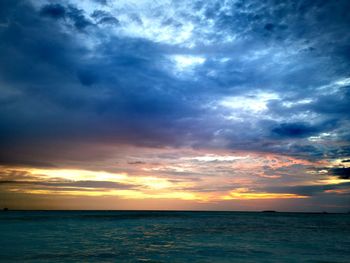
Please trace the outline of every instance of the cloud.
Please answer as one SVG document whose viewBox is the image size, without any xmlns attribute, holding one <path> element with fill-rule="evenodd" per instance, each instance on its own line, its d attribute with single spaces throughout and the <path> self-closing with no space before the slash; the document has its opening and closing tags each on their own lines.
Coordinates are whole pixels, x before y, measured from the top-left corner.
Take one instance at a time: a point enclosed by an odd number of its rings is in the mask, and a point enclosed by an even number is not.
<svg viewBox="0 0 350 263">
<path fill-rule="evenodd" d="M 100 10 L 96 10 L 92 13 L 91 17 L 92 17 L 97 20 L 97 23 L 100 24 L 106 24 L 117 25 L 119 24 L 119 20 L 113 16 L 109 13 L 105 11 Z"/>
<path fill-rule="evenodd" d="M 184 1 L 84 1 L 68 0 L 61 3 L 45 1 L 5 1 L 0 2 L 0 155 L 2 165 L 41 167 L 51 166 L 98 167 L 108 164 L 108 169 L 121 169 L 112 165 L 119 149 L 131 148 L 142 153 L 146 149 L 193 149 L 210 153 L 241 151 L 252 153 L 277 154 L 311 161 L 317 167 L 317 162 L 348 159 L 350 155 L 349 85 L 350 37 L 348 30 L 350 22 L 345 12 L 349 9 L 348 1 L 329 2 L 317 1 L 276 3 L 272 1 Z M 216 176 L 212 171 L 207 171 L 197 162 L 199 169 L 185 170 L 164 167 L 175 178 L 186 176 Z M 132 165 L 134 158 L 124 159 L 118 156 L 120 162 L 134 167 L 121 167 L 134 172 L 152 163 L 164 162 L 141 156 L 139 165 Z M 262 170 L 272 178 L 286 182 L 290 172 L 269 167 Z M 215 160 L 215 169 L 225 175 L 232 173 L 242 177 L 243 172 L 224 166 L 220 167 Z M 341 177 L 348 177 L 345 170 L 333 170 Z M 290 171 L 304 172 L 303 168 L 289 167 Z"/>
<path fill-rule="evenodd" d="M 91 0 L 94 2 L 98 3 L 102 5 L 107 5 L 108 1 L 109 0 Z"/>
<path fill-rule="evenodd" d="M 323 185 L 310 185 L 298 186 L 276 187 L 271 187 L 267 189 L 270 191 L 276 193 L 289 193 L 301 195 L 312 196 L 318 196 L 326 193 L 335 194 L 350 194 L 349 187 L 350 187 L 350 183 L 348 181 L 347 183 L 343 183 L 334 185 L 335 184 Z"/>
<path fill-rule="evenodd" d="M 12 66 L 2 64 L 3 85 L 11 88 L 12 92 L 3 97 L 2 132 L 4 136 L 20 142 L 35 138 L 34 127 L 41 127 L 40 140 L 55 140 L 59 137 L 72 140 L 75 134 L 84 141 L 88 137 L 98 140 L 108 138 L 115 143 L 124 142 L 154 146 L 172 146 L 221 147 L 285 153 L 292 150 L 297 154 L 319 156 L 320 149 L 302 139 L 325 132 L 334 131 L 340 139 L 346 136 L 347 123 L 331 125 L 346 116 L 345 106 L 349 99 L 344 89 L 325 95 L 322 86 L 335 84 L 343 75 L 342 64 L 333 64 L 333 54 L 321 57 L 311 51 L 303 49 L 302 40 L 309 40 L 316 45 L 320 36 L 312 34 L 315 21 L 306 21 L 305 33 L 301 35 L 300 29 L 288 24 L 283 15 L 299 8 L 291 4 L 286 5 L 268 6 L 273 14 L 265 16 L 256 14 L 259 5 L 252 0 L 250 5 L 239 2 L 232 6 L 225 4 L 184 4 L 193 15 L 176 5 L 171 5 L 179 23 L 197 23 L 197 27 L 188 37 L 188 41 L 195 41 L 195 47 L 189 48 L 176 43 L 172 44 L 129 30 L 129 26 L 137 22 L 126 17 L 134 16 L 156 22 L 143 31 L 162 30 L 155 25 L 158 19 L 146 8 L 141 11 L 124 9 L 122 3 L 114 8 L 126 11 L 125 17 L 110 7 L 99 8 L 70 1 L 65 4 L 44 4 L 35 8 L 27 2 L 25 7 L 9 4 L 7 8 L 14 10 L 5 14 L 10 24 L 0 32 L 5 45 L 2 54 L 5 58 L 11 56 Z M 185 67 L 179 74 L 174 57 L 187 58 L 203 58 L 195 67 Z M 257 30 L 258 28 L 277 35 L 287 31 L 293 41 L 286 53 L 282 48 L 289 39 L 275 35 L 267 45 L 265 40 L 270 37 Z M 306 8 L 313 13 L 324 13 L 328 6 L 311 5 Z M 329 30 L 336 24 L 327 20 L 333 26 L 327 25 L 322 33 L 326 39 L 336 32 Z M 312 96 L 309 102 L 299 87 L 306 87 Z M 114 30 L 103 29 L 103 24 L 109 23 L 118 24 Z M 222 32 L 236 39 L 222 41 L 223 36 L 214 33 Z M 29 75 L 26 66 L 33 60 L 37 61 Z M 236 107 L 224 107 L 221 101 L 231 101 Z M 292 146 L 286 149 L 284 139 L 293 139 Z M 182 29 L 170 23 L 171 28 L 181 35 Z M 14 41 L 19 38 L 31 40 L 20 45 Z M 338 31 L 342 32 L 345 21 L 338 21 Z M 33 109 L 33 114 L 28 116 L 24 113 L 29 106 Z M 213 27 L 206 24 L 208 18 L 214 21 Z M 289 20 L 298 21 L 299 17 L 292 15 Z M 253 105 L 262 105 L 259 109 L 252 109 Z M 43 111 L 42 107 L 49 107 L 49 111 Z M 250 107 L 245 107 L 243 103 L 250 103 Z M 162 19 L 168 19 L 165 12 Z M 306 122 L 313 117 L 313 123 Z M 27 24 L 27 20 L 36 21 Z M 158 7 L 165 8 L 165 4 Z M 21 12 L 22 16 L 15 15 Z"/>
<path fill-rule="evenodd" d="M 350 179 L 350 168 L 345 168 L 341 167 L 343 168 L 334 168 L 330 169 L 331 173 L 337 176 L 342 179 Z"/>
<path fill-rule="evenodd" d="M 79 9 L 72 5 L 69 5 L 66 7 L 62 5 L 58 4 L 48 4 L 44 6 L 43 6 L 40 11 L 40 15 L 48 17 L 55 19 L 59 19 L 68 18 L 72 22 L 76 29 L 81 30 L 85 29 L 88 26 L 90 26 L 94 24 L 88 19 L 86 17 L 83 10 Z"/>
<path fill-rule="evenodd" d="M 140 165 L 145 164 L 145 162 L 139 161 L 131 161 L 133 162 L 128 162 L 128 164 L 133 165 Z"/>
<path fill-rule="evenodd" d="M 320 131 L 316 128 L 311 126 L 309 126 L 303 123 L 282 123 L 277 127 L 272 129 L 272 133 L 275 134 L 280 137 L 293 138 L 307 137 L 317 133 Z"/>
<path fill-rule="evenodd" d="M 63 18 L 66 16 L 66 11 L 65 7 L 59 4 L 51 4 L 43 6 L 41 10 L 40 9 L 40 14 L 44 16 L 48 16 L 56 19 Z"/>
<path fill-rule="evenodd" d="M 136 189 L 137 187 L 136 185 L 126 184 L 107 181 L 70 181 L 72 182 L 66 181 L 52 181 L 54 182 L 46 181 L 48 182 L 42 181 L 9 181 L 1 180 L 0 185 L 17 185 L 38 186 L 42 189 L 47 189 L 60 190 L 63 188 L 69 190 L 70 187 L 74 188 L 74 190 L 86 188 L 91 188 L 91 190 L 102 189 Z"/>
</svg>

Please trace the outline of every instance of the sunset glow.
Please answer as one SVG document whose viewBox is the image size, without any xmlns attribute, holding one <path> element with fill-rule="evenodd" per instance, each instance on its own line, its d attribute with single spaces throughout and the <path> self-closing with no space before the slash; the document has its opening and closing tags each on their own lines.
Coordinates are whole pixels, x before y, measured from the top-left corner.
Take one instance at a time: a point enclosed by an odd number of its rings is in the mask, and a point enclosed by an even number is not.
<svg viewBox="0 0 350 263">
<path fill-rule="evenodd" d="M 322 211 L 347 212 L 350 208 L 350 71 L 348 16 L 344 13 L 348 6 L 336 1 L 304 3 L 292 1 L 273 3 L 261 1 L 227 1 L 69 0 L 62 1 L 36 0 L 6 1 L 0 4 L 0 206 L 16 209 L 83 209 L 239 210 Z"/>
</svg>

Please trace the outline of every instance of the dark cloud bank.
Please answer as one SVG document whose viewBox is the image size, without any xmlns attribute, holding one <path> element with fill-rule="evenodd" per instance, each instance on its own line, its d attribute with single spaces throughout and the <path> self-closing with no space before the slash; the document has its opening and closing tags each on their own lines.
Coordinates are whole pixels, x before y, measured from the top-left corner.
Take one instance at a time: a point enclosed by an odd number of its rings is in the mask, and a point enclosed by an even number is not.
<svg viewBox="0 0 350 263">
<path fill-rule="evenodd" d="M 313 159 L 332 158 L 349 158 L 349 125 L 350 29 L 349 1 L 237 1 L 223 8 L 221 1 L 175 2 L 174 6 L 188 5 L 188 12 L 178 12 L 178 16 L 164 19 L 164 25 L 194 24 L 193 36 L 194 46 L 167 43 L 146 38 L 109 33 L 124 26 L 117 15 L 101 9 L 109 1 L 91 1 L 95 9 L 91 14 L 79 6 L 79 2 L 52 2 L 36 7 L 26 0 L 18 1 L 5 0 L 0 2 L 0 156 L 3 163 L 37 162 L 50 151 L 59 151 L 68 145 L 88 143 L 97 144 L 129 144 L 153 147 L 178 146 L 222 148 L 272 152 Z M 205 57 L 205 62 L 192 69 L 190 75 L 173 74 L 172 55 L 188 55 Z M 266 108 L 263 112 L 247 112 L 243 110 L 217 106 L 226 98 L 239 97 L 248 107 L 259 101 L 261 93 L 276 95 L 265 100 Z M 332 171 L 342 178 L 349 178 L 347 168 Z M 130 13 L 130 17 L 137 17 L 142 24 L 141 14 Z M 236 37 L 234 42 L 224 42 L 227 36 Z"/>
</svg>

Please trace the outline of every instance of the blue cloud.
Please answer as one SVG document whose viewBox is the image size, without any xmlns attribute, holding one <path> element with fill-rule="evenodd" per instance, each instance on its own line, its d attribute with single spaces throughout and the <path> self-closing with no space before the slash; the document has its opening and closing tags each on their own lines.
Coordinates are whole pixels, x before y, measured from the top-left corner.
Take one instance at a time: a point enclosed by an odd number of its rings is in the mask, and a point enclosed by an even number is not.
<svg viewBox="0 0 350 263">
<path fill-rule="evenodd" d="M 109 8 L 112 3 L 105 1 L 92 1 L 88 8 L 77 1 L 70 0 L 65 4 L 51 3 L 35 6 L 28 1 L 3 1 L 0 5 L 0 39 L 1 43 L 0 80 L 0 120 L 1 148 L 13 147 L 13 153 L 0 153 L 7 160 L 18 160 L 20 149 L 34 140 L 44 145 L 61 140 L 77 143 L 88 141 L 145 145 L 153 147 L 208 147 L 273 152 L 319 159 L 326 155 L 336 159 L 349 157 L 349 66 L 349 19 L 344 10 L 348 10 L 348 1 L 329 2 L 317 1 L 275 3 L 274 1 L 239 1 L 234 3 L 186 1 L 168 6 L 159 3 L 158 12 L 148 12 L 120 6 Z M 35 150 L 25 158 L 36 159 Z M 168 16 L 167 8 L 174 8 L 173 16 Z M 232 106 L 223 103 L 232 100 Z M 319 145 L 314 140 L 323 141 Z"/>
<path fill-rule="evenodd" d="M 59 4 L 51 4 L 43 6 L 40 12 L 42 15 L 51 17 L 56 19 L 63 18 L 66 16 L 66 11 L 65 7 Z"/>
</svg>

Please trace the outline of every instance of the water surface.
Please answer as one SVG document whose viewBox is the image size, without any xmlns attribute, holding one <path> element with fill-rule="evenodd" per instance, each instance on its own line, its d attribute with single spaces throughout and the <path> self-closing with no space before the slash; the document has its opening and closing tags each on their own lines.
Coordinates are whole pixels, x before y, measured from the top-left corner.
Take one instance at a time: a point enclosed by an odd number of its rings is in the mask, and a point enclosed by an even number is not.
<svg viewBox="0 0 350 263">
<path fill-rule="evenodd" d="M 0 262 L 169 262 L 350 262 L 350 214 L 263 213 L 243 212 L 178 212 L 134 211 L 9 211 L 0 213 Z"/>
</svg>

